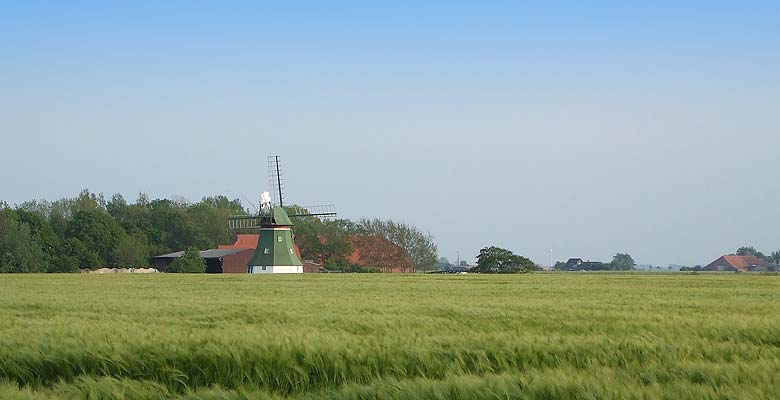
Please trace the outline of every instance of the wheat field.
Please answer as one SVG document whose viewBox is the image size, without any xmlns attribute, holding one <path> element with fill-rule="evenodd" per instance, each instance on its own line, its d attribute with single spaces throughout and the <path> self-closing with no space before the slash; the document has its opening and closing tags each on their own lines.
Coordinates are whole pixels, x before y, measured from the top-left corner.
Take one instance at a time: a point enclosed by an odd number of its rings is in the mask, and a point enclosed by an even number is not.
<svg viewBox="0 0 780 400">
<path fill-rule="evenodd" d="M 689 274 L 534 274 L 510 276 L 349 274 L 281 276 L 220 275 L 5 275 L 0 277 L 0 398 L 5 399 L 342 399 L 715 399 L 780 398 L 780 276 Z"/>
</svg>

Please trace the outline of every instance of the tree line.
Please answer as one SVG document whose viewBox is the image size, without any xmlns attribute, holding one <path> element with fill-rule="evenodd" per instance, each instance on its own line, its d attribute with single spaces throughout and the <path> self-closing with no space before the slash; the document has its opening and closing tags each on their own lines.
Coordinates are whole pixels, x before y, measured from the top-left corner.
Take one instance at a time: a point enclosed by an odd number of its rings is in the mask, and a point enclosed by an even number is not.
<svg viewBox="0 0 780 400">
<path fill-rule="evenodd" d="M 735 255 L 746 256 L 751 255 L 756 257 L 763 261 L 770 262 L 776 264 L 780 264 L 780 250 L 774 251 L 768 255 L 766 255 L 760 251 L 756 250 L 755 246 L 743 246 L 738 248 Z"/>
<path fill-rule="evenodd" d="M 84 268 L 93 269 L 101 267 L 148 267 L 150 256 L 172 252 L 189 247 L 208 248 L 231 241 L 231 235 L 227 225 L 228 215 L 247 213 L 239 200 L 230 200 L 224 196 L 204 197 L 200 202 L 190 203 L 183 199 L 151 199 L 141 192 L 134 204 L 128 203 L 121 194 L 115 194 L 109 199 L 85 189 L 78 196 L 54 201 L 36 200 L 25 202 L 12 208 L 6 203 L 0 203 L 0 272 L 74 272 Z"/>
<path fill-rule="evenodd" d="M 134 203 L 128 203 L 121 194 L 115 194 L 109 199 L 85 189 L 78 196 L 54 201 L 38 200 L 28 201 L 13 207 L 0 200 L 0 272 L 76 272 L 82 269 L 95 269 L 101 267 L 149 267 L 151 256 L 187 249 L 207 249 L 235 241 L 235 233 L 228 229 L 228 217 L 232 215 L 249 215 L 240 200 L 220 195 L 207 197 L 193 203 L 181 198 L 150 200 L 148 195 L 140 193 Z M 294 233 L 305 258 L 319 259 L 333 263 L 341 262 L 352 250 L 347 239 L 350 234 L 380 234 L 409 252 L 417 268 L 424 270 L 436 264 L 437 250 L 432 236 L 421 232 L 412 226 L 391 221 L 373 220 L 352 221 L 348 220 L 323 221 L 313 217 L 295 219 Z"/>
</svg>

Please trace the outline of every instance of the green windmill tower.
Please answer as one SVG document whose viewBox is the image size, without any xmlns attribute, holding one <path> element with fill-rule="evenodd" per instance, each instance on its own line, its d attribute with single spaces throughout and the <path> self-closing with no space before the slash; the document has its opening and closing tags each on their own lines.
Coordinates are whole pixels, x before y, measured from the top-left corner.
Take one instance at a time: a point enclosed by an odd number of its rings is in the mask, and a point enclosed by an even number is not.
<svg viewBox="0 0 780 400">
<path fill-rule="evenodd" d="M 258 214 L 253 216 L 231 216 L 228 221 L 230 229 L 241 230 L 255 230 L 259 232 L 258 242 L 254 253 L 247 266 L 247 273 L 303 273 L 303 264 L 296 252 L 292 228 L 294 224 L 291 218 L 302 217 L 331 217 L 336 216 L 335 205 L 305 206 L 295 206 L 288 208 L 290 214 L 285 210 L 282 186 L 282 181 L 279 155 L 268 156 L 269 182 L 271 189 L 278 195 L 278 201 L 274 202 L 269 192 L 263 192 L 261 196 L 260 208 Z"/>
</svg>

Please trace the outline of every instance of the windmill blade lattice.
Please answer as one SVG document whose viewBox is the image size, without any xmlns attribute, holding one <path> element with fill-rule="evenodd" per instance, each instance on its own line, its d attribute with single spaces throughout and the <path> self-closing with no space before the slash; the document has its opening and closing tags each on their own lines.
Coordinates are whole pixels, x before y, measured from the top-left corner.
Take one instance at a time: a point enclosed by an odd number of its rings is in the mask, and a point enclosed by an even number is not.
<svg viewBox="0 0 780 400">
<path fill-rule="evenodd" d="M 277 155 L 270 155 L 267 157 L 268 171 L 268 176 L 270 192 L 272 199 L 272 205 L 283 207 L 284 205 L 283 189 L 281 167 L 280 157 Z"/>
</svg>

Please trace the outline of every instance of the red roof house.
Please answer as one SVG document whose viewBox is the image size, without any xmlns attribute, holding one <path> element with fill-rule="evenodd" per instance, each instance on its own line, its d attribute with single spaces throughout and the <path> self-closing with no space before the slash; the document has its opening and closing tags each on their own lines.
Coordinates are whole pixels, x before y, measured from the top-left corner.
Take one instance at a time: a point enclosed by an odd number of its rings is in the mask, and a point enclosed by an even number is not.
<svg viewBox="0 0 780 400">
<path fill-rule="evenodd" d="M 736 255 L 724 255 L 703 268 L 706 271 L 733 271 L 746 272 L 757 267 L 763 266 L 766 262 L 755 256 L 749 255 L 742 256 Z"/>
</svg>

